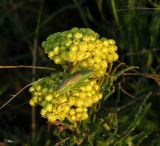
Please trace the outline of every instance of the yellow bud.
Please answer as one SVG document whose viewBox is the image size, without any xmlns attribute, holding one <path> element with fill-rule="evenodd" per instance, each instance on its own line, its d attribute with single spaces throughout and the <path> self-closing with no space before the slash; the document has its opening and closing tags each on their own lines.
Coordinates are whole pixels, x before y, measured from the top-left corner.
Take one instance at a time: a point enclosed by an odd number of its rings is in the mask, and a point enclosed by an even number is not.
<svg viewBox="0 0 160 146">
<path fill-rule="evenodd" d="M 55 57 L 54 60 L 55 64 L 60 64 L 62 61 L 60 57 L 59 55 L 59 57 Z"/>
<path fill-rule="evenodd" d="M 112 54 L 113 60 L 114 61 L 118 60 L 119 57 L 117 53 L 114 53 Z"/>
<path fill-rule="evenodd" d="M 63 103 L 67 102 L 67 97 L 60 97 L 59 99 L 59 103 Z"/>
<path fill-rule="evenodd" d="M 103 95 L 100 93 L 98 96 L 99 100 L 102 99 Z"/>
<path fill-rule="evenodd" d="M 81 119 L 81 114 L 79 113 L 77 113 L 76 116 L 77 121 Z"/>
<path fill-rule="evenodd" d="M 93 58 L 95 63 L 97 63 L 97 64 L 101 62 L 101 58 L 97 57 L 95 57 Z"/>
<path fill-rule="evenodd" d="M 35 103 L 38 103 L 40 100 L 39 96 L 35 96 L 31 99 L 33 99 Z"/>
<path fill-rule="evenodd" d="M 33 99 L 32 98 L 29 102 L 29 103 L 31 106 L 35 106 L 36 105 Z"/>
<path fill-rule="evenodd" d="M 37 85 L 39 86 L 36 86 L 36 90 L 39 91 L 42 89 L 41 85 Z"/>
<path fill-rule="evenodd" d="M 86 89 L 87 92 L 92 91 L 92 86 L 88 85 L 87 84 Z"/>
<path fill-rule="evenodd" d="M 68 55 L 68 57 L 69 61 L 73 62 L 78 59 L 77 58 L 76 52 L 70 51 Z"/>
<path fill-rule="evenodd" d="M 81 64 L 81 66 L 85 68 L 86 67 L 88 66 L 87 62 L 85 61 L 84 60 Z"/>
<path fill-rule="evenodd" d="M 74 37 L 78 39 L 82 37 L 84 35 L 82 33 L 78 32 L 74 34 Z"/>
<path fill-rule="evenodd" d="M 104 76 L 106 72 L 106 68 L 105 70 L 102 70 L 98 71 L 98 75 L 97 73 L 98 76 L 96 77 Z"/>
<path fill-rule="evenodd" d="M 73 92 L 72 95 L 76 96 L 80 96 L 80 93 L 78 92 Z"/>
<path fill-rule="evenodd" d="M 83 44 L 79 44 L 79 51 L 82 52 L 86 52 L 88 48 L 86 44 L 82 43 Z"/>
<path fill-rule="evenodd" d="M 85 53 L 79 52 L 77 56 L 77 60 L 80 61 L 84 59 L 85 57 Z"/>
<path fill-rule="evenodd" d="M 63 108 L 65 113 L 66 113 L 70 110 L 70 106 L 66 105 L 67 106 L 63 106 L 65 107 Z"/>
<path fill-rule="evenodd" d="M 77 45 L 73 45 L 70 47 L 70 51 L 74 52 L 75 53 L 78 49 Z"/>
<path fill-rule="evenodd" d="M 92 91 L 90 91 L 91 96 L 95 94 L 96 92 L 94 89 L 94 87 Z"/>
<path fill-rule="evenodd" d="M 68 38 L 72 38 L 72 34 L 70 33 L 69 33 L 65 36 Z"/>
<path fill-rule="evenodd" d="M 58 119 L 61 121 L 63 121 L 65 119 L 66 115 L 66 114 L 62 112 L 60 113 L 59 113 L 58 117 L 59 115 Z"/>
<path fill-rule="evenodd" d="M 92 99 L 93 103 L 95 103 L 99 101 L 99 97 L 95 95 L 95 97 L 94 95 Z"/>
<path fill-rule="evenodd" d="M 101 68 L 100 64 L 94 64 L 93 68 L 94 66 L 94 69 L 98 70 L 102 69 Z"/>
<path fill-rule="evenodd" d="M 85 112 L 84 111 L 81 115 L 81 120 L 86 120 L 88 118 L 88 114 Z"/>
<path fill-rule="evenodd" d="M 79 97 L 83 99 L 84 98 L 86 98 L 86 94 L 87 93 L 84 92 L 80 93 Z"/>
<path fill-rule="evenodd" d="M 96 39 L 96 36 L 90 36 L 90 40 L 93 41 L 97 40 Z"/>
<path fill-rule="evenodd" d="M 59 54 L 60 48 L 59 47 L 55 47 L 53 50 L 54 54 L 57 55 Z"/>
<path fill-rule="evenodd" d="M 94 86 L 96 84 L 96 80 L 91 80 L 89 83 L 90 86 Z"/>
<path fill-rule="evenodd" d="M 109 41 L 108 40 L 104 40 L 103 43 L 107 48 L 109 44 Z"/>
<path fill-rule="evenodd" d="M 93 43 L 89 43 L 87 46 L 87 49 L 91 54 L 92 50 L 93 52 L 95 48 L 95 44 Z"/>
<path fill-rule="evenodd" d="M 94 90 L 99 91 L 100 90 L 100 86 L 97 84 L 94 85 Z"/>
<path fill-rule="evenodd" d="M 42 108 L 40 112 L 41 116 L 44 117 L 45 117 L 47 112 L 46 109 Z"/>
<path fill-rule="evenodd" d="M 73 42 L 75 45 L 78 45 L 80 41 L 79 39 L 74 39 Z"/>
<path fill-rule="evenodd" d="M 108 40 L 110 46 L 111 45 L 115 45 L 116 41 L 115 43 L 115 40 L 111 39 Z"/>
<path fill-rule="evenodd" d="M 113 52 L 117 51 L 117 46 L 116 45 L 112 45 L 110 46 L 109 47 L 108 52 L 111 53 L 115 53 Z"/>
<path fill-rule="evenodd" d="M 76 112 L 75 109 L 70 109 L 69 113 L 71 116 L 75 115 Z"/>
<path fill-rule="evenodd" d="M 54 54 L 55 55 L 53 51 L 50 51 L 48 54 L 48 55 L 49 58 L 53 58 Z"/>
<path fill-rule="evenodd" d="M 89 42 L 90 40 L 89 36 L 86 35 L 85 37 L 84 35 L 83 39 L 82 37 L 83 41 Z"/>
<path fill-rule="evenodd" d="M 108 53 L 109 53 L 109 48 L 107 47 L 103 47 L 102 50 L 103 55 L 104 54 L 103 58 L 105 58 Z"/>
<path fill-rule="evenodd" d="M 83 108 L 81 107 L 77 107 L 76 109 L 76 113 L 81 113 L 83 110 Z"/>
<path fill-rule="evenodd" d="M 91 57 L 91 53 L 90 52 L 86 52 L 85 54 L 85 58 L 87 58 Z"/>
<path fill-rule="evenodd" d="M 87 112 L 87 108 L 85 107 L 83 107 L 83 111 L 86 112 Z"/>
<path fill-rule="evenodd" d="M 55 122 L 57 118 L 55 118 L 57 117 L 53 115 L 55 114 L 50 113 L 48 115 L 47 113 L 47 118 L 49 122 Z"/>
<path fill-rule="evenodd" d="M 46 108 L 45 106 L 46 111 L 51 112 L 52 110 L 52 104 L 48 103 L 50 104 L 47 104 Z"/>
<path fill-rule="evenodd" d="M 65 43 L 67 47 L 71 45 L 72 43 L 73 42 L 69 39 L 67 39 Z"/>
<path fill-rule="evenodd" d="M 44 94 L 48 92 L 48 88 L 42 88 L 42 94 Z"/>
<path fill-rule="evenodd" d="M 35 90 L 35 88 L 33 86 L 29 88 L 29 92 L 34 92 Z"/>
<path fill-rule="evenodd" d="M 92 92 L 88 91 L 90 92 L 86 92 L 87 96 L 90 97 L 92 96 Z"/>
<path fill-rule="evenodd" d="M 61 94 L 57 93 L 56 92 L 55 97 L 59 97 L 60 95 Z"/>
<path fill-rule="evenodd" d="M 64 110 L 64 109 L 60 104 L 57 109 L 58 112 L 63 112 Z"/>
<path fill-rule="evenodd" d="M 92 106 L 92 98 L 91 100 L 90 98 L 86 100 L 88 101 L 84 103 L 84 107 L 85 106 L 87 107 Z"/>
<path fill-rule="evenodd" d="M 81 86 L 80 89 L 81 91 L 86 92 L 86 90 L 85 86 Z"/>
<path fill-rule="evenodd" d="M 93 65 L 95 64 L 94 60 L 91 58 L 90 57 L 87 61 L 87 64 L 92 66 Z"/>
<path fill-rule="evenodd" d="M 71 105 L 75 105 L 76 101 L 74 96 L 71 96 L 69 99 L 68 105 L 73 106 Z"/>
<path fill-rule="evenodd" d="M 74 123 L 76 120 L 76 116 L 74 115 L 75 116 L 71 116 L 71 119 Z"/>
<path fill-rule="evenodd" d="M 32 94 L 35 96 L 39 96 L 39 93 L 41 92 L 36 91 Z"/>
<path fill-rule="evenodd" d="M 81 100 L 80 98 L 76 100 L 76 104 L 78 107 L 83 106 L 83 103 L 82 98 Z"/>
<path fill-rule="evenodd" d="M 107 56 L 107 61 L 110 63 L 114 62 L 113 61 L 113 56 L 111 54 Z"/>
<path fill-rule="evenodd" d="M 45 100 L 49 102 L 52 100 L 53 96 L 54 95 L 49 94 L 45 96 Z"/>
<path fill-rule="evenodd" d="M 103 60 L 103 62 L 102 60 L 100 64 L 103 69 L 105 69 L 109 66 L 108 65 L 107 61 Z"/>
</svg>

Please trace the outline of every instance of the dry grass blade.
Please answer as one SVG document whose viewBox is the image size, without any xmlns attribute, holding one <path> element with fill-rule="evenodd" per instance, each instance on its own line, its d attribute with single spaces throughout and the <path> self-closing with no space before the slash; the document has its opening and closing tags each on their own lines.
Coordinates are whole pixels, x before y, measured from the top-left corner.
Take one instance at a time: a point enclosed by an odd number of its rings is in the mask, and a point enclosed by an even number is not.
<svg viewBox="0 0 160 146">
<path fill-rule="evenodd" d="M 54 145 L 57 146 L 64 144 L 62 143 L 66 143 L 64 142 L 70 139 L 70 137 L 66 137 L 66 138 L 59 142 Z"/>
<path fill-rule="evenodd" d="M 153 79 L 160 87 L 160 75 L 153 74 L 143 73 L 125 73 L 122 75 L 127 76 L 142 76 Z"/>
<path fill-rule="evenodd" d="M 24 65 L 20 65 L 18 66 L 0 66 L 0 69 L 12 69 L 23 68 L 34 69 L 32 68 L 39 69 L 50 70 L 54 70 L 56 69 L 47 67 L 39 66 L 32 66 Z"/>
<path fill-rule="evenodd" d="M 28 87 L 32 85 L 32 84 L 41 80 L 45 78 L 42 78 L 38 80 L 29 84 L 24 87 L 18 92 L 14 95 L 11 97 L 13 98 L 11 98 L 0 107 L 0 110 L 3 108 L 9 103 L 17 96 L 22 92 Z"/>
</svg>

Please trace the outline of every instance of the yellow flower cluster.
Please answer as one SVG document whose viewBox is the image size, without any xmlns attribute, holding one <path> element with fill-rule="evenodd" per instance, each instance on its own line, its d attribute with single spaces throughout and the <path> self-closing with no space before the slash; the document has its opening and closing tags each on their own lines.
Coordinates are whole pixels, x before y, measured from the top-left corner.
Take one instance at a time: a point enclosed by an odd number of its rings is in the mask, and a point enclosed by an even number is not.
<svg viewBox="0 0 160 146">
<path fill-rule="evenodd" d="M 42 106 L 41 113 L 42 117 L 47 118 L 49 122 L 54 122 L 57 120 L 63 121 L 63 120 L 67 119 L 71 122 L 75 122 L 85 120 L 88 118 L 87 108 L 92 106 L 93 104 L 98 102 L 102 97 L 102 93 L 100 91 L 100 86 L 97 82 L 96 80 L 90 80 L 85 84 L 79 88 L 77 88 L 74 90 L 66 92 L 56 92 L 55 90 L 56 86 L 60 84 L 62 80 L 63 74 L 64 73 L 60 73 L 58 74 L 53 75 L 50 77 L 44 78 L 44 79 L 34 84 L 29 90 L 32 94 L 32 98 L 30 101 L 30 105 L 34 106 L 36 105 L 40 105 Z"/>
<path fill-rule="evenodd" d="M 68 64 L 73 67 L 78 66 L 75 71 L 86 69 L 92 69 L 95 73 L 95 77 L 100 77 L 104 75 L 108 66 L 108 63 L 112 63 L 118 59 L 118 54 L 116 53 L 117 49 L 117 45 L 116 47 L 115 42 L 113 39 L 101 38 L 100 39 L 98 34 L 92 30 L 88 28 L 72 28 L 71 30 L 62 32 L 59 32 L 49 36 L 46 41 L 43 42 L 42 45 L 45 49 L 45 53 L 47 53 L 49 58 L 55 62 L 57 64 L 65 65 Z"/>
<path fill-rule="evenodd" d="M 68 31 L 59 32 L 49 36 L 46 41 L 42 43 L 45 52 L 51 60 L 53 60 L 56 64 L 60 64 L 66 68 L 67 66 L 67 73 L 69 74 L 71 68 L 75 70 L 71 70 L 75 72 L 86 70 L 92 70 L 95 74 L 86 82 L 81 86 L 65 92 L 61 91 L 57 92 L 55 89 L 60 85 L 64 77 L 64 73 L 58 73 L 45 78 L 35 83 L 29 90 L 32 94 L 32 97 L 30 101 L 31 106 L 42 105 L 41 113 L 42 117 L 47 118 L 49 122 L 54 122 L 58 120 L 62 121 L 66 119 L 73 123 L 79 121 L 86 120 L 88 117 L 87 109 L 96 103 L 102 98 L 101 87 L 97 81 L 97 77 L 103 77 L 106 72 L 108 65 L 117 60 L 118 56 L 116 52 L 117 51 L 117 47 L 114 40 L 105 38 L 100 38 L 97 33 L 88 28 L 74 28 Z"/>
</svg>

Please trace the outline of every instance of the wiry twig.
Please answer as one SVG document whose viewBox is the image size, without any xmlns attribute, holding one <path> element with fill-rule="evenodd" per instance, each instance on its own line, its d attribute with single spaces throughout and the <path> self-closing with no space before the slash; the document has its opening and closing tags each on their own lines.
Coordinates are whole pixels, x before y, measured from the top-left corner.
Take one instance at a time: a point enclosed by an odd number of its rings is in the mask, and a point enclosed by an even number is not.
<svg viewBox="0 0 160 146">
<path fill-rule="evenodd" d="M 142 76 L 150 78 L 155 80 L 160 81 L 160 76 L 158 75 L 151 74 L 145 73 L 125 73 L 122 75 L 127 76 Z"/>
<path fill-rule="evenodd" d="M 19 65 L 17 66 L 0 66 L 0 69 L 10 69 L 23 68 L 34 69 L 32 68 L 39 69 L 50 70 L 54 70 L 56 69 L 47 67 L 39 66 L 33 66 L 23 65 Z"/>
<path fill-rule="evenodd" d="M 54 145 L 54 146 L 58 146 L 64 143 L 65 142 L 70 139 L 70 137 L 66 137 L 66 138 L 59 142 Z"/>
<path fill-rule="evenodd" d="M 28 103 L 28 101 L 24 103 L 23 103 L 13 107 L 13 108 L 8 109 L 2 112 L 0 112 L 0 116 L 6 113 L 6 112 L 10 112 Z"/>
<path fill-rule="evenodd" d="M 138 98 L 134 96 L 129 93 L 121 87 L 120 86 L 121 91 L 130 97 L 134 99 Z"/>
<path fill-rule="evenodd" d="M 142 51 L 132 52 L 131 52 L 124 54 L 124 56 L 128 56 L 133 55 L 131 56 L 136 55 L 143 54 L 151 52 L 155 52 L 160 51 L 160 48 L 155 48 L 151 50 L 147 49 L 143 49 Z"/>
<path fill-rule="evenodd" d="M 117 108 L 117 112 L 119 112 L 126 108 L 127 107 L 128 107 L 140 100 L 144 98 L 145 97 L 136 97 L 136 99 L 131 101 L 131 102 L 128 103 L 122 106 Z"/>
<path fill-rule="evenodd" d="M 28 87 L 32 85 L 32 84 L 41 80 L 45 78 L 42 78 L 38 80 L 29 84 L 24 87 L 11 98 L 0 107 L 0 110 L 3 108 L 9 103 L 17 96 Z"/>
</svg>

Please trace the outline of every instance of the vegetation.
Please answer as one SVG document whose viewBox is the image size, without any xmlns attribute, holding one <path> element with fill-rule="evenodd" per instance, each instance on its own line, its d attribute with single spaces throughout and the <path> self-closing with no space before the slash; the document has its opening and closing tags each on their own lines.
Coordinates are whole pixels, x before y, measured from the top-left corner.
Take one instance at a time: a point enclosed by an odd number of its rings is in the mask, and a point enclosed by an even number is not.
<svg viewBox="0 0 160 146">
<path fill-rule="evenodd" d="M 159 54 L 160 50 L 160 44 L 159 40 L 160 32 L 160 4 L 158 0 L 129 0 L 125 1 L 105 0 L 94 1 L 86 0 L 59 1 L 30 0 L 1 0 L 0 3 L 0 64 L 1 72 L 0 95 L 0 145 L 10 145 L 39 146 L 62 145 L 70 146 L 74 145 L 105 146 L 131 146 L 135 145 L 156 146 L 160 146 L 160 106 L 160 58 Z M 83 28 L 89 28 L 98 33 L 101 37 L 111 39 L 112 46 L 115 39 L 118 49 L 119 60 L 114 54 L 109 63 L 106 77 L 102 65 L 101 70 L 97 67 L 90 66 L 84 63 L 75 67 L 76 61 L 82 61 L 86 56 L 79 54 L 75 59 L 73 54 L 65 54 L 62 58 L 54 56 L 57 51 L 51 53 L 52 45 L 61 41 L 66 44 L 70 42 L 62 40 L 60 35 L 55 36 L 51 35 L 57 32 L 63 32 L 74 27 Z M 83 116 L 75 117 L 74 109 L 80 110 L 78 104 L 82 102 L 77 102 L 70 106 L 73 107 L 67 122 L 65 116 L 61 116 L 60 121 L 51 122 L 55 120 L 46 116 L 39 106 L 31 108 L 29 104 L 34 105 L 39 104 L 46 109 L 46 103 L 40 103 L 39 98 L 33 98 L 34 92 L 39 95 L 42 87 L 48 87 L 66 95 L 70 92 L 73 94 L 74 90 L 80 91 L 83 86 L 88 86 L 85 84 L 79 85 L 86 80 L 93 80 L 98 78 L 95 84 L 100 87 L 104 97 L 101 99 L 101 92 L 96 90 L 99 94 L 99 99 L 94 99 L 94 104 L 88 105 L 82 110 Z M 44 99 L 50 102 L 50 96 L 45 96 Z M 32 94 L 32 99 L 28 89 L 28 85 L 32 85 L 29 89 Z M 52 98 L 55 102 L 63 98 Z M 89 32 L 98 39 L 99 39 L 97 34 Z M 52 44 L 47 43 L 47 41 L 52 43 L 54 36 L 56 41 Z M 10 99 L 15 99 L 11 102 L 6 103 Z M 63 63 L 69 59 L 69 64 Z M 82 35 L 76 34 L 77 39 Z M 97 73 L 90 71 L 94 68 Z M 73 29 L 73 33 L 77 32 L 77 29 Z M 41 115 L 48 118 L 47 119 L 41 118 Z M 51 110 L 49 105 L 46 110 Z M 92 69 L 86 72 L 85 69 Z M 112 65 L 111 61 L 116 61 Z M 44 48 L 47 55 L 44 54 Z M 17 92 L 21 90 L 22 88 L 23 92 Z M 51 36 L 45 41 L 50 34 Z M 105 39 L 100 40 L 105 42 Z M 52 60 L 51 62 L 48 57 Z"/>
</svg>

